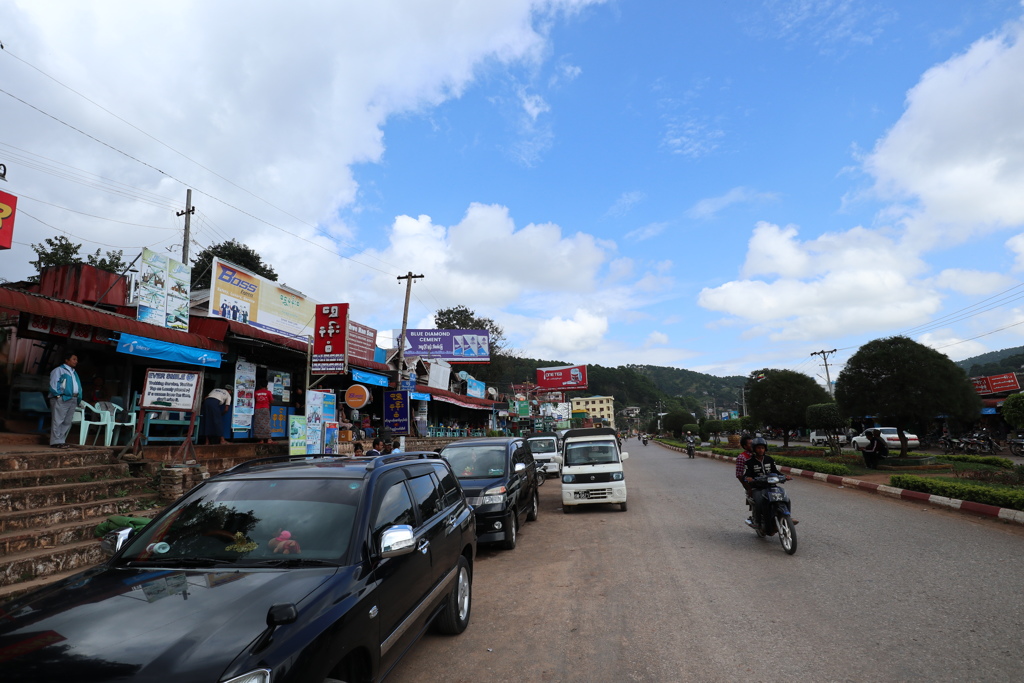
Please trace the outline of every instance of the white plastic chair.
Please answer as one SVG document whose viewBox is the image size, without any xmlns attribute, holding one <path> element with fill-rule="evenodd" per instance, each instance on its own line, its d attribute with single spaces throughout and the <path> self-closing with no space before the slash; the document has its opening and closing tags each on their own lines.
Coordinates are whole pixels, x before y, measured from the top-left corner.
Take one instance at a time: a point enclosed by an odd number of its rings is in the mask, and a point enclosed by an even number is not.
<svg viewBox="0 0 1024 683">
<path fill-rule="evenodd" d="M 126 409 L 116 403 L 99 402 L 96 406 L 102 410 L 107 410 L 111 413 L 114 425 L 113 430 L 113 443 L 120 443 L 120 429 L 127 427 L 130 433 L 134 431 L 136 425 L 137 411 Z"/>
<path fill-rule="evenodd" d="M 100 407 L 117 407 L 107 402 L 101 402 L 94 406 L 82 400 L 75 412 L 73 423 L 79 423 L 80 445 L 85 445 L 89 429 L 92 425 L 98 427 L 93 443 L 95 446 L 101 430 L 105 430 L 105 446 L 109 447 L 112 441 L 115 424 L 113 419 L 112 410 Z"/>
</svg>

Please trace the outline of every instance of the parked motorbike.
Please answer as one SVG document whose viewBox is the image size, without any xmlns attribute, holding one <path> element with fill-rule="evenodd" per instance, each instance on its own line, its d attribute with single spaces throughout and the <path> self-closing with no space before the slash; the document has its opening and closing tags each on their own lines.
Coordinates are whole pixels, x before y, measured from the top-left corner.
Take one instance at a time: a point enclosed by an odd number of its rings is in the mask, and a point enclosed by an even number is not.
<svg viewBox="0 0 1024 683">
<path fill-rule="evenodd" d="M 1018 436 L 1016 437 L 1007 439 L 1008 446 L 1012 455 L 1020 457 L 1024 457 L 1024 439 Z"/>
<path fill-rule="evenodd" d="M 536 476 L 536 485 L 539 487 L 543 485 L 547 478 L 547 474 L 544 467 L 541 463 L 537 463 Z"/>
<path fill-rule="evenodd" d="M 978 447 L 978 453 L 983 454 L 989 454 L 994 455 L 999 453 L 1003 450 L 987 431 L 974 433 L 973 437 Z"/>
<path fill-rule="evenodd" d="M 768 503 L 768 511 L 764 519 L 760 519 L 753 508 L 753 498 L 747 497 L 747 503 L 751 510 L 751 519 L 756 521 L 747 522 L 761 538 L 774 535 L 778 533 L 781 544 L 786 553 L 791 555 L 796 552 L 797 544 L 797 538 L 791 514 L 791 502 L 781 484 L 788 478 L 784 475 L 772 473 L 766 476 L 760 476 L 755 478 L 751 485 L 756 489 L 763 490 Z"/>
</svg>

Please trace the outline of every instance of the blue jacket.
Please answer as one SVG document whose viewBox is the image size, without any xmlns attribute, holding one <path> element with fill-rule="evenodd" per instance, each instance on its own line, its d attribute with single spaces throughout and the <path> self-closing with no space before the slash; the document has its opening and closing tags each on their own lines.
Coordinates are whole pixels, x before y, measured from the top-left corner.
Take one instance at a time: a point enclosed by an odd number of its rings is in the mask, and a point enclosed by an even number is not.
<svg viewBox="0 0 1024 683">
<path fill-rule="evenodd" d="M 65 364 L 63 364 L 53 370 L 50 375 L 49 394 L 52 397 L 58 397 L 65 401 L 74 400 L 80 401 L 83 396 L 83 390 L 81 381 L 75 370 Z"/>
</svg>

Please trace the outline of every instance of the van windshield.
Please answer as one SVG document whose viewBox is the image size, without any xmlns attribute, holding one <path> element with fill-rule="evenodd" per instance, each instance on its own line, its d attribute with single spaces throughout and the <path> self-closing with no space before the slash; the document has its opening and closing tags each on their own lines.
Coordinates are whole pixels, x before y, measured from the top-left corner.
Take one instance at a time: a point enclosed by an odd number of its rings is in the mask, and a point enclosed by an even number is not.
<svg viewBox="0 0 1024 683">
<path fill-rule="evenodd" d="M 619 462 L 615 442 L 601 441 L 603 442 L 574 442 L 565 445 L 564 464 L 567 466 L 593 464 L 603 464 Z"/>
<path fill-rule="evenodd" d="M 554 439 L 537 439 L 529 441 L 530 448 L 533 454 L 548 453 L 552 453 L 556 452 L 555 442 Z"/>
</svg>

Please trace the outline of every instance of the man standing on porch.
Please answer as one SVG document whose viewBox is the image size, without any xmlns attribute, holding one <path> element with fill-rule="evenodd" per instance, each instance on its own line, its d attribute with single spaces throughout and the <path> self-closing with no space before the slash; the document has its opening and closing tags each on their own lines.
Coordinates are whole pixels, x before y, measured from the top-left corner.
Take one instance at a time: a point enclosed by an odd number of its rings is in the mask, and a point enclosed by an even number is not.
<svg viewBox="0 0 1024 683">
<path fill-rule="evenodd" d="M 81 381 L 75 369 L 78 363 L 77 355 L 69 351 L 65 355 L 63 364 L 54 369 L 50 375 L 49 392 L 51 411 L 51 425 L 50 446 L 54 448 L 67 448 L 66 437 L 72 425 L 75 411 L 83 396 L 83 390 Z"/>
</svg>

